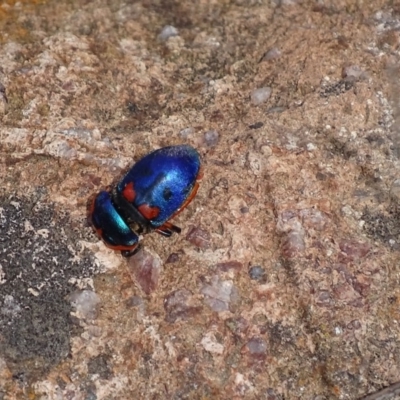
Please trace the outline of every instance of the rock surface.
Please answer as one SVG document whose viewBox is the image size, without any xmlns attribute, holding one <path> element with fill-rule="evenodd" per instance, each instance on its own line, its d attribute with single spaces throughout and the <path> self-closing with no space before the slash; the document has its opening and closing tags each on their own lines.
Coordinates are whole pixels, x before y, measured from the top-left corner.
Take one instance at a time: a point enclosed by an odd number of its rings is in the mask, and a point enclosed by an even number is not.
<svg viewBox="0 0 400 400">
<path fill-rule="evenodd" d="M 400 372 L 400 189 L 400 83 L 400 7 L 395 1 L 317 0 L 151 1 L 9 1 L 0 4 L 0 399 L 360 399 L 392 385 L 392 394 L 398 389 Z M 198 149 L 203 159 L 204 175 L 197 197 L 174 221 L 183 232 L 168 239 L 153 233 L 141 241 L 150 261 L 132 265 L 99 242 L 86 222 L 87 204 L 92 195 L 116 181 L 133 162 L 155 148 L 187 142 Z"/>
</svg>

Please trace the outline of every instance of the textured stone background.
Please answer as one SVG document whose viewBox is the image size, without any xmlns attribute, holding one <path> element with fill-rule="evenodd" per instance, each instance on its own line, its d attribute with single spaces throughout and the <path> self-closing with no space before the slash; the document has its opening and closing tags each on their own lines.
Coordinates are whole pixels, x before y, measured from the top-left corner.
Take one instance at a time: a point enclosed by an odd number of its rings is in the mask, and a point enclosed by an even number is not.
<svg viewBox="0 0 400 400">
<path fill-rule="evenodd" d="M 0 4 L 0 399 L 312 399 L 359 399 L 400 381 L 400 162 L 400 4 L 392 0 L 322 0 L 106 1 L 8 1 Z M 128 262 L 99 242 L 86 222 L 87 201 L 93 194 L 115 181 L 136 160 L 155 148 L 182 142 L 197 147 L 203 158 L 205 175 L 197 198 L 175 221 L 184 231 L 168 240 L 154 233 L 143 239 L 143 251 Z"/>
</svg>

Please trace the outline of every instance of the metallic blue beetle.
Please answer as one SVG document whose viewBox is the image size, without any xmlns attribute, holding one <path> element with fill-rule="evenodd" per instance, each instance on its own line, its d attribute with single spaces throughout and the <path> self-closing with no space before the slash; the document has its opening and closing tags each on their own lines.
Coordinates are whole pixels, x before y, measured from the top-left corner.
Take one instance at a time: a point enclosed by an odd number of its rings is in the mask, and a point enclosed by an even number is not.
<svg viewBox="0 0 400 400">
<path fill-rule="evenodd" d="M 129 257 L 136 253 L 139 248 L 139 235 L 155 231 L 165 236 L 171 236 L 173 232 L 180 233 L 181 229 L 168 221 L 186 207 L 196 195 L 202 175 L 200 156 L 195 149 L 187 145 L 180 145 L 162 148 L 147 155 L 136 163 L 119 183 L 112 189 L 108 191 L 102 191 L 94 198 L 89 211 L 89 218 L 98 235 L 108 247 L 120 251 L 123 256 Z"/>
</svg>

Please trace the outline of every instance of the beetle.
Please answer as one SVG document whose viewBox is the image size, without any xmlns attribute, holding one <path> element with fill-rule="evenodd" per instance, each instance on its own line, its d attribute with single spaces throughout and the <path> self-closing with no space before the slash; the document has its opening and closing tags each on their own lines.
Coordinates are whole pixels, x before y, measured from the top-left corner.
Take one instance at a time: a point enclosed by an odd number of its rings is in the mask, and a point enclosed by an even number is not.
<svg viewBox="0 0 400 400">
<path fill-rule="evenodd" d="M 97 234 L 109 248 L 119 251 L 125 257 L 129 257 L 135 254 L 139 249 L 140 236 L 154 231 L 164 236 L 168 237 L 175 233 L 181 233 L 181 228 L 172 224 L 170 220 L 182 211 L 193 199 L 197 193 L 202 176 L 201 160 L 198 152 L 192 147 L 188 145 L 178 145 L 161 148 L 150 153 L 137 162 L 133 166 L 116 186 L 99 192 L 94 198 L 89 208 L 89 219 Z"/>
</svg>

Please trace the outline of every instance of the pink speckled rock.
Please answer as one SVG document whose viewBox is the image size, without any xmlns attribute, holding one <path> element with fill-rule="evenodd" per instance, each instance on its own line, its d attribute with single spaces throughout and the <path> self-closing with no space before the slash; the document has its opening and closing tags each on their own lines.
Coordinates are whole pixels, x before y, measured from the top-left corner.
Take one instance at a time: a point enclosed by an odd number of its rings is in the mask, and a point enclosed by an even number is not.
<svg viewBox="0 0 400 400">
<path fill-rule="evenodd" d="M 144 292 L 148 295 L 156 289 L 158 284 L 159 276 L 162 269 L 162 264 L 161 260 L 157 255 L 153 254 L 146 250 L 141 249 L 133 256 L 129 258 L 127 262 L 128 270 L 132 278 L 132 280 L 138 284 Z"/>
<path fill-rule="evenodd" d="M 345 262 L 349 262 L 361 259 L 365 257 L 371 250 L 371 246 L 367 243 L 361 242 L 354 240 L 343 240 L 339 242 L 339 247 L 342 252 L 340 256 L 341 261 Z"/>
<path fill-rule="evenodd" d="M 164 308 L 166 313 L 165 320 L 168 322 L 172 323 L 179 319 L 185 320 L 201 311 L 201 307 L 196 305 L 193 299 L 192 294 L 189 290 L 185 289 L 179 289 L 172 292 L 164 298 Z"/>
<path fill-rule="evenodd" d="M 229 310 L 230 305 L 232 301 L 236 301 L 238 297 L 237 289 L 236 289 L 231 280 L 221 280 L 218 276 L 214 276 L 211 282 L 211 284 L 207 284 L 202 287 L 201 293 L 205 295 L 205 301 L 209 306 L 213 310 L 218 312 L 225 311 Z"/>
<path fill-rule="evenodd" d="M 211 243 L 210 244 L 211 238 L 209 232 L 199 227 L 196 227 L 192 226 L 186 236 L 186 241 L 187 239 L 190 243 L 199 248 L 206 249 L 210 247 Z"/>
</svg>

